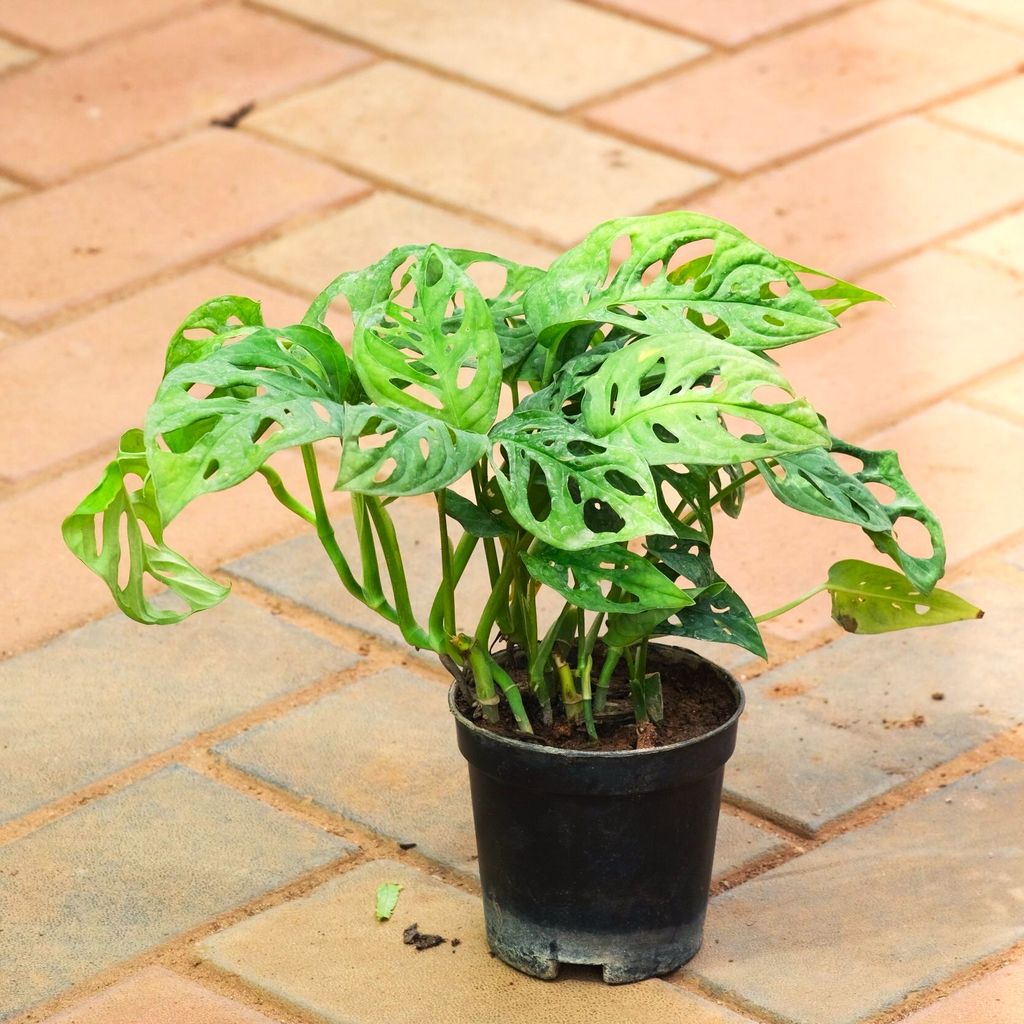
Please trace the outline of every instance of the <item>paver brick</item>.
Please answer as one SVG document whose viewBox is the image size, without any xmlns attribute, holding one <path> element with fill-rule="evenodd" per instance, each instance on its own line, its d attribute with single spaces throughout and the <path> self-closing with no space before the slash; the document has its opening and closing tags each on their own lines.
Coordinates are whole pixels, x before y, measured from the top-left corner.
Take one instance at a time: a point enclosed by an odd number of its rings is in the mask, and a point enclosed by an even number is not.
<svg viewBox="0 0 1024 1024">
<path fill-rule="evenodd" d="M 1024 273 L 1024 210 L 995 221 L 978 230 L 961 237 L 951 242 L 954 248 L 1000 262 L 1019 273 Z"/>
<path fill-rule="evenodd" d="M 986 26 L 913 0 L 881 0 L 846 12 L 673 75 L 589 109 L 588 118 L 653 143 L 669 146 L 683 155 L 744 172 L 940 98 L 1020 64 L 1022 43 L 994 26 Z"/>
<path fill-rule="evenodd" d="M 1017 1024 L 1024 1006 L 1024 963 L 1016 962 L 1005 966 L 906 1018 L 905 1024 Z"/>
<path fill-rule="evenodd" d="M 0 594 L 0 656 L 23 649 L 113 609 L 112 598 L 103 583 L 85 568 L 65 547 L 60 532 L 61 522 L 97 484 L 107 460 L 86 465 L 0 503 L 0 562 L 4 567 L 4 579 L 11 582 Z M 293 534 L 309 525 L 275 502 L 262 478 L 256 475 L 238 487 L 197 502 L 173 523 L 165 536 L 168 544 L 206 572 L 249 550 Z M 300 459 L 296 453 L 284 453 L 273 461 L 289 487 L 298 490 L 304 478 Z"/>
<path fill-rule="evenodd" d="M 1014 368 L 1005 370 L 983 383 L 970 388 L 964 395 L 971 401 L 1016 422 L 1024 424 L 1024 403 L 1021 396 L 1024 395 L 1024 364 Z"/>
<path fill-rule="evenodd" d="M 1017 0 L 943 0 L 947 4 L 965 12 L 976 15 L 995 23 L 1004 24 L 1019 29 L 1024 29 L 1024 11 Z"/>
<path fill-rule="evenodd" d="M 341 272 L 359 269 L 379 260 L 393 248 L 409 243 L 431 243 L 492 253 L 526 264 L 547 267 L 556 250 L 529 241 L 513 233 L 399 194 L 377 191 L 370 197 L 232 258 L 231 264 L 244 272 L 253 273 L 309 293 L 316 293 Z M 504 283 L 504 273 L 488 275 L 488 268 L 479 265 L 469 271 L 480 287 L 500 288 Z"/>
<path fill-rule="evenodd" d="M 430 74 L 391 62 L 383 62 L 255 114 L 248 123 L 261 132 L 298 144 L 347 167 L 405 189 L 503 221 L 556 243 L 571 244 L 597 223 L 613 216 L 641 212 L 712 183 L 715 176 L 704 168 L 652 152 Z"/>
<path fill-rule="evenodd" d="M 0 83 L 0 130 L 6 142 L 0 161 L 9 169 L 38 182 L 52 182 L 85 168 L 131 153 L 217 116 L 225 116 L 248 102 L 259 102 L 366 63 L 366 52 L 329 40 L 276 17 L 233 5 L 205 9 L 132 36 L 119 38 L 64 58 L 42 62 L 24 73 Z M 274 61 L 254 60 L 254 55 L 273 50 Z"/>
<path fill-rule="evenodd" d="M 7 241 L 0 253 L 0 315 L 24 324 L 131 285 L 151 275 L 247 241 L 293 215 L 338 200 L 357 196 L 366 186 L 341 172 L 238 132 L 209 129 L 43 192 L 27 195 L 0 206 L 0 233 Z"/>
<path fill-rule="evenodd" d="M 0 934 L 0 960 L 16 969 L 0 973 L 0 1019 L 4 1020 L 112 965 L 132 957 L 204 921 L 267 892 L 352 850 L 350 844 L 180 766 L 171 766 L 120 791 L 97 800 L 0 849 L 0 877 L 4 909 L 4 927 Z"/>
<path fill-rule="evenodd" d="M 877 263 L 894 258 L 1024 199 L 1024 156 L 1001 146 L 915 116 L 892 121 L 776 168 L 735 183 L 723 184 L 701 199 L 700 210 L 735 224 L 767 248 L 839 275 L 852 276 Z"/>
<path fill-rule="evenodd" d="M 707 943 L 687 970 L 707 985 L 796 1024 L 854 1024 L 1010 945 L 1024 936 L 1024 848 L 1017 810 L 1024 795 L 1024 764 L 1006 759 L 903 807 L 871 825 L 845 835 L 713 899 L 706 930 L 716 941 Z"/>
<path fill-rule="evenodd" d="M 787 845 L 775 835 L 752 824 L 737 815 L 728 813 L 723 809 L 719 818 L 713 871 L 715 876 L 725 875 L 758 858 L 780 851 Z"/>
<path fill-rule="evenodd" d="M 0 175 L 0 201 L 16 195 L 22 191 L 21 187 L 15 182 Z"/>
<path fill-rule="evenodd" d="M 219 967 L 297 1007 L 335 1024 L 419 1024 L 426 1019 L 441 1024 L 467 1024 L 488 1021 L 518 1024 L 543 1020 L 566 1024 L 583 1024 L 597 1018 L 652 1024 L 686 1020 L 689 1024 L 744 1024 L 744 1020 L 727 1009 L 658 980 L 612 987 L 578 977 L 567 977 L 552 985 L 516 972 L 488 954 L 479 899 L 402 864 L 378 860 L 356 868 L 305 897 L 263 913 L 201 942 L 200 953 Z M 402 928 L 412 921 L 425 930 L 461 940 L 457 948 L 445 945 L 421 952 L 402 944 Z M 384 924 L 375 921 L 372 910 L 375 888 L 388 880 L 403 885 L 394 919 Z M 327 963 L 331 970 L 311 970 L 309 965 Z M 357 955 L 338 957 L 338 950 L 358 951 Z"/>
<path fill-rule="evenodd" d="M 379 0 L 371 5 L 356 0 L 271 0 L 272 5 L 390 52 L 451 72 L 559 110 L 692 60 L 707 51 L 702 44 L 587 5 L 560 0 L 523 0 L 511 5 L 501 0 L 477 0 L 472 4 L 434 4 L 410 5 L 402 0 Z"/>
<path fill-rule="evenodd" d="M 69 50 L 122 31 L 198 6 L 200 0 L 147 0 L 144 5 L 134 0 L 61 0 L 60 4 L 38 3 L 27 4 L 20 0 L 0 0 L 0 31 L 7 30 L 47 50 Z"/>
<path fill-rule="evenodd" d="M 1012 579 L 980 575 L 955 583 L 956 591 L 987 610 L 984 620 L 868 637 L 844 636 L 756 679 L 746 685 L 747 705 L 736 752 L 726 772 L 726 790 L 730 798 L 803 831 L 814 832 L 841 815 L 914 776 L 949 761 L 1001 731 L 1024 722 L 1024 697 L 1016 683 L 1017 671 L 1007 652 L 1015 649 L 1018 624 L 1024 612 L 1024 572 Z"/>
<path fill-rule="evenodd" d="M 148 628 L 118 614 L 60 637 L 48 645 L 0 664 L 0 773 L 9 780 L 0 796 L 0 821 L 18 815 L 282 695 L 356 663 L 355 655 L 290 625 L 241 599 L 233 599 L 169 629 Z"/>
<path fill-rule="evenodd" d="M 13 433 L 0 437 L 0 476 L 17 481 L 50 465 L 91 452 L 101 443 L 115 450 L 117 439 L 127 426 L 141 424 L 163 374 L 166 345 L 177 325 L 200 303 L 220 294 L 239 294 L 262 301 L 265 320 L 272 324 L 299 323 L 308 303 L 264 283 L 212 265 L 143 290 L 74 321 L 32 336 L 0 352 L 0 376 L 6 382 L 5 408 L 12 422 L 28 423 L 39 414 L 40 394 L 45 387 L 46 430 L 37 432 L 30 446 Z M 112 370 L 116 367 L 116 387 L 111 386 Z"/>
<path fill-rule="evenodd" d="M 1024 281 L 1009 273 L 1000 273 L 984 262 L 938 250 L 929 250 L 870 275 L 857 282 L 886 296 L 890 303 L 863 305 L 842 316 L 842 330 L 773 352 L 798 394 L 804 395 L 826 415 L 833 434 L 851 440 L 863 438 L 868 430 L 888 426 L 913 410 L 950 392 L 963 382 L 1018 358 L 1023 348 L 1013 323 L 1024 314 Z M 970 294 L 970 302 L 950 302 L 951 294 Z M 993 322 L 991 309 L 1005 310 L 1008 315 Z"/>
<path fill-rule="evenodd" d="M 666 3 L 662 0 L 598 0 L 604 6 L 608 6 L 681 31 L 689 31 L 703 38 L 707 38 L 726 45 L 737 45 L 755 37 L 784 27 L 841 5 L 844 0 L 787 0 L 785 4 L 767 3 L 762 0 L 689 0 L 685 3 Z"/>
<path fill-rule="evenodd" d="M 944 528 L 950 568 L 1019 530 L 1020 481 L 1006 475 L 1006 466 L 1018 463 L 1024 447 L 1024 430 L 999 417 L 946 399 L 900 422 L 897 426 L 869 436 L 860 442 L 869 449 L 897 449 L 905 475 L 925 503 L 935 512 Z M 808 516 L 785 506 L 769 493 L 763 492 L 747 500 L 739 522 L 723 519 L 716 533 L 716 567 L 758 615 L 779 606 L 823 581 L 831 564 L 845 557 L 889 564 L 856 526 Z M 823 594 L 765 625 L 771 632 L 798 641 L 830 624 L 829 598 Z M 912 552 L 927 554 L 930 549 L 921 543 L 915 523 L 896 530 Z M 990 501 L 992 480 L 1004 480 L 1005 501 Z"/>
<path fill-rule="evenodd" d="M 152 966 L 46 1020 L 40 1024 L 272 1024 L 272 1019 L 235 1001 L 212 992 L 161 967 Z"/>
<path fill-rule="evenodd" d="M 1024 107 L 1024 75 L 1018 74 L 1003 82 L 938 108 L 934 113 L 942 119 L 965 128 L 975 128 L 983 132 L 1000 137 L 1018 145 L 1024 146 L 1024 118 L 1020 115 Z"/>
<path fill-rule="evenodd" d="M 446 688 L 401 669 L 391 669 L 346 686 L 342 690 L 219 744 L 216 750 L 238 768 L 283 787 L 349 819 L 401 842 L 415 842 L 420 853 L 464 871 L 475 871 L 475 844 L 465 763 L 456 746 L 454 722 L 448 710 Z"/>
</svg>

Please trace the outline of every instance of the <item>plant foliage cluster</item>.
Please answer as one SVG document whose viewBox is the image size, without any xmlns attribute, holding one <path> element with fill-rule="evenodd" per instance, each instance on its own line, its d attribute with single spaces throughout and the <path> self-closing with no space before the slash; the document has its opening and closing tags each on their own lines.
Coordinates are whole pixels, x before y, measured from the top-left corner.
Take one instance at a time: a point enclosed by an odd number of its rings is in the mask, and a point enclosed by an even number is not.
<svg viewBox="0 0 1024 1024">
<path fill-rule="evenodd" d="M 892 567 L 847 560 L 833 566 L 819 589 L 831 594 L 834 618 L 849 631 L 869 633 L 975 617 L 978 609 L 936 587 L 946 561 L 941 528 L 905 479 L 894 451 L 869 451 L 832 436 L 823 418 L 793 389 L 771 356 L 772 350 L 833 331 L 842 312 L 880 296 L 771 254 L 728 225 L 694 213 L 677 212 L 606 222 L 543 271 L 479 252 L 428 245 L 401 246 L 370 267 L 340 275 L 316 298 L 300 325 L 265 326 L 257 301 L 233 295 L 210 300 L 190 314 L 169 342 L 164 376 L 141 429 L 128 430 L 99 485 L 66 520 L 63 534 L 74 553 L 105 580 L 122 611 L 144 623 L 170 623 L 220 602 L 228 591 L 164 544 L 164 527 L 194 500 L 262 473 L 276 499 L 313 526 L 348 593 L 397 626 L 410 644 L 435 651 L 472 690 L 483 715 L 495 721 L 505 699 L 521 730 L 532 730 L 528 705 L 549 722 L 557 712 L 593 737 L 608 707 L 609 680 L 620 665 L 629 677 L 633 711 L 640 724 L 662 715 L 660 680 L 646 669 L 647 642 L 667 636 L 733 643 L 764 656 L 758 624 L 811 595 L 756 618 L 713 566 L 715 510 L 738 517 L 746 485 L 760 478 L 777 499 L 798 512 L 840 521 L 863 530 Z M 417 621 L 389 505 L 396 499 L 428 493 L 435 497 L 441 582 L 427 621 Z M 343 551 L 325 505 L 317 443 L 337 443 L 335 489 L 350 492 L 358 551 Z M 458 585 L 475 557 L 486 565 L 492 591 L 472 623 L 462 621 Z M 268 461 L 276 452 L 297 446 L 301 450 L 309 497 L 291 494 Z M 341 297 L 352 311 L 351 356 L 326 327 L 327 310 Z M 897 526 L 913 519 L 930 535 L 931 553 L 923 558 L 901 547 Z M 539 588 L 555 590 L 565 604 L 553 621 L 538 621 Z M 149 577 L 178 595 L 178 608 L 149 599 Z M 494 653 L 498 643 L 525 667 L 525 681 L 510 676 L 511 660 Z M 499 289 L 478 287 L 481 268 L 503 279 Z"/>
</svg>

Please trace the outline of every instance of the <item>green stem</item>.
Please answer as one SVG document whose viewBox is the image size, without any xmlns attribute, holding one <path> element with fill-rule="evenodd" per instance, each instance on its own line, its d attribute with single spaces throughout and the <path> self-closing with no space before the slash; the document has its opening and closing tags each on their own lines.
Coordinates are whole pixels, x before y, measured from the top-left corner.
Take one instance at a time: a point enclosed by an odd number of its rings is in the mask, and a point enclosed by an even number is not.
<svg viewBox="0 0 1024 1024">
<path fill-rule="evenodd" d="M 382 589 L 377 551 L 370 523 L 365 495 L 352 494 L 353 517 L 359 546 L 363 572 L 363 582 L 364 600 L 374 610 L 388 602 Z"/>
<path fill-rule="evenodd" d="M 755 616 L 754 621 L 758 623 L 772 619 L 787 612 L 827 589 L 828 583 L 822 583 L 799 597 L 783 605 L 761 615 Z"/>
<path fill-rule="evenodd" d="M 442 619 L 444 628 L 448 636 L 454 635 L 456 628 L 455 589 L 451 547 L 447 527 L 446 498 L 444 490 L 440 490 L 435 493 L 439 526 L 439 536 L 441 547 L 441 557 L 442 579 L 440 593 L 442 597 L 443 614 Z"/>
<path fill-rule="evenodd" d="M 487 721 L 494 723 L 500 721 L 500 714 L 495 686 L 488 657 L 485 650 L 471 640 L 468 651 L 468 655 L 473 673 L 477 700 Z"/>
<path fill-rule="evenodd" d="M 755 467 L 723 488 L 709 499 L 709 507 L 720 503 L 734 492 L 742 487 L 749 481 L 759 476 L 759 470 Z M 679 521 L 682 526 L 689 526 L 698 519 L 698 515 L 695 511 L 689 513 Z M 685 498 L 677 508 L 675 513 L 676 517 L 687 503 Z"/>
<path fill-rule="evenodd" d="M 571 723 L 578 721 L 582 713 L 582 698 L 576 689 L 571 669 L 558 651 L 551 656 L 559 679 L 563 704 L 567 719 Z"/>
<path fill-rule="evenodd" d="M 496 545 L 493 537 L 486 537 L 484 541 L 484 547 L 490 583 L 493 588 L 497 580 L 500 571 L 498 562 Z M 485 509 L 484 496 L 486 485 L 486 471 L 481 462 L 472 466 L 471 477 L 477 504 L 481 509 Z"/>
<path fill-rule="evenodd" d="M 593 706 L 596 713 L 602 712 L 606 704 L 608 692 L 612 675 L 622 657 L 623 651 L 619 648 L 608 648 L 595 689 Z"/>
<path fill-rule="evenodd" d="M 303 504 L 289 492 L 278 473 L 268 466 L 264 465 L 257 470 L 267 481 L 272 493 L 282 505 L 312 525 L 316 525 L 317 520 L 314 512 Z"/>
<path fill-rule="evenodd" d="M 491 630 L 503 606 L 507 609 L 509 586 L 519 558 L 519 546 L 512 542 L 507 549 L 503 565 L 482 612 L 475 635 L 477 644 L 486 650 L 489 646 Z"/>
<path fill-rule="evenodd" d="M 517 685 L 505 671 L 490 655 L 485 653 L 493 677 L 497 682 L 505 696 L 520 731 L 532 734 L 533 730 L 522 700 L 522 695 Z"/>
</svg>

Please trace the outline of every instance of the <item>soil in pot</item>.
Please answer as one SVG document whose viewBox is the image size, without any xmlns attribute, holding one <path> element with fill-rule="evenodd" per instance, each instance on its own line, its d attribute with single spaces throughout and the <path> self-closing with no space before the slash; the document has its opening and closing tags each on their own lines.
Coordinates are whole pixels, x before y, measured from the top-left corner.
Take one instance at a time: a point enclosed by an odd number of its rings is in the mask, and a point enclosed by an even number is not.
<svg viewBox="0 0 1024 1024">
<path fill-rule="evenodd" d="M 629 698 L 629 687 L 624 665 L 617 669 L 612 678 L 605 713 L 595 718 L 598 743 L 590 739 L 582 728 L 574 730 L 563 720 L 547 725 L 542 722 L 538 703 L 526 686 L 526 670 L 513 665 L 508 670 L 513 679 L 522 686 L 525 705 L 534 728 L 534 741 L 562 749 L 617 751 L 670 745 L 702 736 L 724 725 L 736 710 L 736 698 L 723 678 L 716 673 L 698 672 L 693 673 L 671 672 L 662 674 L 664 716 L 663 721 L 646 726 L 638 744 L 638 731 Z M 510 738 L 523 739 L 506 702 L 500 703 L 501 721 L 490 723 L 474 715 L 474 709 L 461 689 L 456 697 L 459 710 L 481 727 Z"/>
</svg>

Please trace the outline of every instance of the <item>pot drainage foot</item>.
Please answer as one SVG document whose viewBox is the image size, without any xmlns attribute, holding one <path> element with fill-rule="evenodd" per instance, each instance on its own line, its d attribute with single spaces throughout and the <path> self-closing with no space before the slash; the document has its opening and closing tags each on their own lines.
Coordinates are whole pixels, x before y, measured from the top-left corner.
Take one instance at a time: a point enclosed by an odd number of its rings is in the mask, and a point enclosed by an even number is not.
<svg viewBox="0 0 1024 1024">
<path fill-rule="evenodd" d="M 532 952 L 492 943 L 492 950 L 502 961 L 517 970 L 530 976 L 545 980 L 553 980 L 558 976 L 560 964 L 557 959 L 551 959 L 538 956 Z"/>
</svg>

